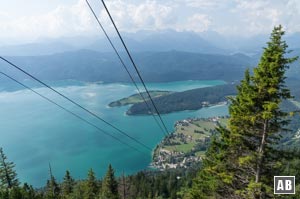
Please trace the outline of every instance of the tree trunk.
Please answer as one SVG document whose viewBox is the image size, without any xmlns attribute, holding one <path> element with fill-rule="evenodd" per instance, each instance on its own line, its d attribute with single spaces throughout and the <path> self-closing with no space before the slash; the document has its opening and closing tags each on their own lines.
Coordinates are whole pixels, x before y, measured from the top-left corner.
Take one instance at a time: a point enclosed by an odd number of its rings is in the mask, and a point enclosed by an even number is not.
<svg viewBox="0 0 300 199">
<path fill-rule="evenodd" d="M 126 182 L 124 174 L 124 171 L 122 176 L 123 186 L 123 199 L 126 199 Z"/>
<path fill-rule="evenodd" d="M 258 159 L 257 163 L 256 168 L 255 182 L 258 183 L 260 182 L 261 173 L 264 156 L 266 142 L 267 136 L 268 124 L 268 120 L 264 120 L 263 127 L 263 131 L 261 141 L 261 143 L 259 147 L 258 154 Z M 256 198 L 261 198 L 261 194 L 258 194 L 260 195 Z"/>
</svg>

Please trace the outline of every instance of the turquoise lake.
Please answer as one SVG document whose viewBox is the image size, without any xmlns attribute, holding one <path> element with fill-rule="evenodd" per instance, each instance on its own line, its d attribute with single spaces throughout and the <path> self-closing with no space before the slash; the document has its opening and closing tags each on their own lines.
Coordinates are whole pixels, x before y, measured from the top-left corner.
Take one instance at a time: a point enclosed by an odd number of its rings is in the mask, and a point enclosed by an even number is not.
<svg viewBox="0 0 300 199">
<path fill-rule="evenodd" d="M 57 102 L 61 105 L 76 113 L 115 136 L 145 152 L 143 153 L 137 152 L 102 133 L 93 127 L 83 122 L 77 118 L 45 100 L 30 91 L 17 86 L 12 89 L 1 84 L 0 91 L 0 144 L 9 160 L 15 163 L 19 179 L 23 182 L 25 181 L 37 187 L 45 185 L 46 181 L 49 177 L 48 165 L 51 164 L 54 175 L 60 181 L 64 175 L 66 170 L 70 170 L 72 176 L 78 179 L 85 178 L 89 169 L 93 168 L 98 177 L 102 177 L 110 162 L 118 174 L 124 171 L 127 175 L 148 168 L 151 161 L 151 153 L 127 138 L 81 110 L 46 88 L 35 87 L 35 90 Z M 71 81 L 51 83 L 56 89 L 96 114 L 152 148 L 163 139 L 163 134 L 155 122 L 152 116 L 126 116 L 125 113 L 128 107 L 109 108 L 107 105 L 111 102 L 136 93 L 135 87 L 130 84 L 116 83 L 108 84 L 86 83 Z M 185 111 L 162 115 L 168 129 L 172 132 L 175 121 L 190 117 L 206 117 L 228 115 L 227 105 L 221 105 L 202 109 L 195 111 Z M 147 83 L 149 90 L 157 90 L 180 91 L 196 88 L 223 84 L 226 82 L 214 80 L 216 81 L 187 81 L 163 83 Z"/>
</svg>

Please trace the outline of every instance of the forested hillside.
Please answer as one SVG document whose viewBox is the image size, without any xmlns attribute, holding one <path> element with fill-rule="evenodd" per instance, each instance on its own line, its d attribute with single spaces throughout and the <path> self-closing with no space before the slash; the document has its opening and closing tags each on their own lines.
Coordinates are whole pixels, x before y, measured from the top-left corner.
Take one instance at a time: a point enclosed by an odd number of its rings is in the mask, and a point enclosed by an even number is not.
<svg viewBox="0 0 300 199">
<path fill-rule="evenodd" d="M 133 56 L 146 82 L 166 82 L 184 80 L 220 80 L 231 81 L 241 79 L 244 69 L 255 65 L 250 57 L 240 54 L 228 56 L 222 55 L 212 55 L 192 53 L 176 51 L 170 51 L 168 52 L 146 52 L 134 53 Z M 96 81 L 113 82 L 130 82 L 129 77 L 114 53 L 103 53 L 87 50 L 79 50 L 81 51 L 67 52 L 58 54 L 43 56 L 34 56 L 6 57 L 10 60 L 19 65 L 32 74 L 44 80 L 64 80 L 69 79 L 92 82 Z M 0 65 L 4 73 L 12 73 L 21 80 L 27 78 L 16 72 L 3 62 Z M 131 64 L 127 63 L 129 70 L 132 70 Z M 125 55 L 121 52 L 121 56 Z"/>
<path fill-rule="evenodd" d="M 119 177 L 115 176 L 113 167 L 109 165 L 105 176 L 97 179 L 96 174 L 91 168 L 87 173 L 87 177 L 85 179 L 75 180 L 70 171 L 66 170 L 63 180 L 60 183 L 52 173 L 50 166 L 49 171 L 49 177 L 44 187 L 39 188 L 35 188 L 26 183 L 21 185 L 17 177 L 17 173 L 14 169 L 14 164 L 8 160 L 3 151 L 0 147 L 0 198 L 3 199 L 124 199 L 122 198 L 135 199 L 155 198 L 159 199 L 168 198 L 174 199 L 178 198 L 178 191 L 183 187 L 191 185 L 193 176 L 195 176 L 198 167 L 187 169 L 173 170 L 161 172 L 162 171 L 141 171 L 136 174 L 128 176 L 124 174 Z"/>
<path fill-rule="evenodd" d="M 214 86 L 215 87 L 200 88 L 181 92 L 171 93 L 171 94 L 159 97 L 153 99 L 155 104 L 160 112 L 164 114 L 172 112 L 187 110 L 197 110 L 203 107 L 211 106 L 221 102 L 227 102 L 227 96 L 234 95 L 236 94 L 235 84 L 226 84 L 228 85 Z M 144 102 L 140 102 L 142 103 L 137 103 L 130 107 L 127 113 L 129 115 L 150 114 L 148 108 Z M 153 106 L 152 108 L 153 112 L 155 112 Z"/>
</svg>

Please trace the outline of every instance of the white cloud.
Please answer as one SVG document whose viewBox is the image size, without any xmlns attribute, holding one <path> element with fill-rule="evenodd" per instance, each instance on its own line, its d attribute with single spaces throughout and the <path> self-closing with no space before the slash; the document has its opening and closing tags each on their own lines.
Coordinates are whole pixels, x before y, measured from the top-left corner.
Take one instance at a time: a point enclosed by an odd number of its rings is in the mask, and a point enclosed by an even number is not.
<svg viewBox="0 0 300 199">
<path fill-rule="evenodd" d="M 71 6 L 59 6 L 55 9 L 49 12 L 42 15 L 33 16 L 29 15 L 5 21 L 0 20 L 0 36 L 13 37 L 20 37 L 23 39 L 36 39 L 40 37 L 57 37 L 76 34 L 79 34 L 83 32 L 87 32 L 92 30 L 92 20 L 91 15 L 84 1 L 85 0 L 79 0 L 77 3 Z"/>
<path fill-rule="evenodd" d="M 171 25 L 176 21 L 176 19 L 174 11 L 174 7 L 168 5 L 160 4 L 155 1 L 147 1 L 143 3 L 139 4 L 131 4 L 127 2 L 121 1 L 110 1 L 107 5 L 112 15 L 118 26 L 121 30 L 130 31 L 136 31 L 142 29 L 147 29 L 154 30 L 163 29 Z M 102 9 L 100 17 L 109 26 L 110 22 L 107 18 L 106 12 Z"/>
<path fill-rule="evenodd" d="M 257 10 L 258 11 L 263 9 L 267 7 L 266 6 L 270 3 L 269 2 L 268 0 L 256 0 L 252 1 L 246 0 L 236 0 L 237 5 L 237 9 L 248 10 L 246 9 L 253 11 L 253 10 Z"/>
<path fill-rule="evenodd" d="M 9 19 L 9 14 L 7 12 L 1 11 L 0 12 L 0 19 L 5 20 Z"/>
<path fill-rule="evenodd" d="M 202 14 L 194 14 L 194 15 L 190 17 L 187 19 L 187 23 L 184 26 L 180 25 L 178 29 L 178 30 L 182 31 L 186 30 L 190 31 L 201 32 L 207 31 L 212 22 L 208 15 Z"/>
<path fill-rule="evenodd" d="M 22 37 L 22 39 L 36 39 L 40 37 L 52 37 L 71 36 L 83 34 L 92 34 L 98 33 L 99 29 L 95 20 L 85 1 L 86 0 L 78 0 L 78 2 L 71 6 L 58 6 L 54 9 L 42 15 L 33 16 L 29 15 L 6 21 L 4 19 L 4 14 L 0 13 L 0 36 L 15 37 Z M 136 31 L 142 29 L 158 30 L 168 27 L 172 28 L 172 24 L 177 21 L 175 15 L 171 6 L 160 4 L 154 1 L 147 1 L 139 4 L 129 3 L 125 1 L 114 0 L 108 2 L 107 5 L 118 27 L 124 31 Z M 98 11 L 100 20 L 107 29 L 112 27 L 107 15 L 107 14 L 100 3 L 93 5 L 95 11 Z M 103 9 L 96 9 L 100 7 Z"/>
<path fill-rule="evenodd" d="M 269 33 L 273 26 L 280 23 L 285 27 L 288 32 L 293 32 L 300 31 L 300 24 L 298 23 L 300 16 L 300 0 L 196 0 L 146 0 L 142 1 L 138 0 L 107 0 L 107 5 L 118 27 L 123 31 L 135 31 L 143 29 L 153 30 L 170 29 L 174 29 L 180 31 L 191 31 L 200 32 L 208 30 L 213 30 L 223 34 L 232 35 L 243 35 L 250 36 L 256 34 Z M 69 1 L 73 4 L 64 4 L 58 5 L 53 9 L 41 14 L 32 15 L 29 11 L 26 15 L 13 18 L 8 11 L 2 11 L 0 7 L 0 38 L 14 38 L 32 40 L 42 37 L 55 37 L 94 34 L 99 32 L 96 22 L 86 4 L 85 0 Z M 100 2 L 95 0 L 90 0 L 99 16 L 101 21 L 106 29 L 112 30 L 111 24 Z"/>
<path fill-rule="evenodd" d="M 224 1 L 220 0 L 186 0 L 184 1 L 186 5 L 193 8 L 202 9 L 215 9 L 217 7 L 221 6 Z"/>
<path fill-rule="evenodd" d="M 287 30 L 290 27 L 294 27 L 298 24 L 295 20 L 291 21 L 292 18 L 297 19 L 300 17 L 299 12 L 292 11 L 291 6 L 288 5 L 292 2 L 294 7 L 298 4 L 298 11 L 299 9 L 300 2 L 296 0 L 251 0 L 235 0 L 234 3 L 228 12 L 226 16 L 231 16 L 231 20 L 223 20 L 223 26 L 219 25 L 216 29 L 220 32 L 231 35 L 233 32 L 238 35 L 249 36 L 260 34 L 269 34 L 273 27 L 277 25 L 282 24 Z M 293 28 L 292 32 L 300 31 L 299 25 L 298 28 Z"/>
<path fill-rule="evenodd" d="M 269 29 L 273 24 L 270 23 L 268 15 L 269 9 L 273 9 L 270 7 L 268 7 L 269 2 L 266 0 L 267 1 L 258 0 L 254 1 L 242 0 L 236 0 L 236 4 L 234 8 L 231 11 L 233 14 L 239 17 L 238 20 L 240 26 L 244 26 L 243 31 L 245 32 L 239 31 L 239 33 L 250 35 L 255 34 L 259 34 L 266 31 L 266 29 L 270 30 Z"/>
</svg>

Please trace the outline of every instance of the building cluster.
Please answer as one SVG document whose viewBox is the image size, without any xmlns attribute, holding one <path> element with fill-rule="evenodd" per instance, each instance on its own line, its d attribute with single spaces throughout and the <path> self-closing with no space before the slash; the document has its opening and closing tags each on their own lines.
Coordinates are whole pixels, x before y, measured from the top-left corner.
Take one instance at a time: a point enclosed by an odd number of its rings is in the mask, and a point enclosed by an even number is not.
<svg viewBox="0 0 300 199">
<path fill-rule="evenodd" d="M 186 155 L 185 153 L 181 152 L 177 152 L 171 151 L 161 148 L 159 148 L 155 156 L 151 165 L 153 167 L 160 170 L 172 169 L 183 168 L 187 168 L 193 164 L 197 162 L 201 161 L 201 157 L 198 157 L 194 155 Z"/>
<path fill-rule="evenodd" d="M 196 152 L 201 151 L 196 145 L 203 145 L 207 144 L 210 140 L 210 138 L 207 134 L 202 137 L 204 138 L 193 138 L 193 136 L 180 132 L 176 132 L 165 138 L 157 147 L 154 152 L 153 156 L 153 160 L 150 166 L 162 170 L 176 168 L 187 168 L 192 165 L 202 160 L 200 156 L 195 155 Z M 212 122 L 218 125 L 219 119 L 227 117 L 221 116 L 223 117 L 199 118 L 190 118 L 175 122 L 175 128 L 180 129 L 178 128 L 183 128 L 188 127 L 192 124 L 198 121 L 205 121 Z M 181 143 L 184 144 L 195 143 L 195 145 L 191 151 L 185 153 L 180 151 L 175 150 L 177 145 L 178 147 Z"/>
</svg>

